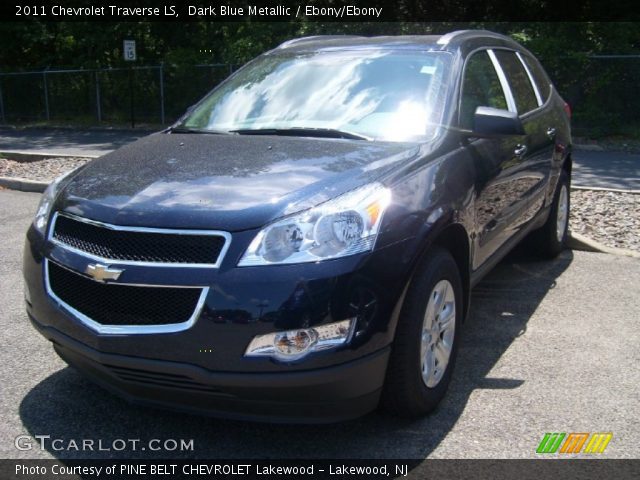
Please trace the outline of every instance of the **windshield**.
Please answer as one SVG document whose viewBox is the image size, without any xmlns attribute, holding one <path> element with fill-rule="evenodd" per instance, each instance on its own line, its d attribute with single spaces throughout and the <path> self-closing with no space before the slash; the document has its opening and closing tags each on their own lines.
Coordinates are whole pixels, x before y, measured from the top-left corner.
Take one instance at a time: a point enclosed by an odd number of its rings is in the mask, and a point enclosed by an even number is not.
<svg viewBox="0 0 640 480">
<path fill-rule="evenodd" d="M 263 130 L 299 132 L 303 136 L 305 130 L 345 132 L 348 138 L 362 138 L 393 141 L 424 140 L 431 138 L 442 121 L 450 54 L 443 52 L 397 52 L 386 50 L 322 52 L 298 54 L 272 54 L 259 57 L 209 94 L 181 123 L 181 128 L 221 132 L 236 131 L 247 134 Z"/>
</svg>

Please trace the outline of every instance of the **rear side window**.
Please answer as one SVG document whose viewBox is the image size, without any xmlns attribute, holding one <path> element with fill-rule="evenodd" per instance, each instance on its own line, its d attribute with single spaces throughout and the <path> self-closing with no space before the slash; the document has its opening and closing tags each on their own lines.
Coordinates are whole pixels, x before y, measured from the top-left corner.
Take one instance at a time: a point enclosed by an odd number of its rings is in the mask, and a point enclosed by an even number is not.
<svg viewBox="0 0 640 480">
<path fill-rule="evenodd" d="M 507 110 L 508 109 L 505 95 L 496 71 L 490 58 L 486 51 L 482 51 L 472 55 L 467 62 L 464 73 L 460 111 L 460 127 L 467 129 L 472 129 L 475 110 L 479 106 L 484 106 Z"/>
<path fill-rule="evenodd" d="M 513 95 L 518 113 L 523 114 L 532 110 L 538 107 L 538 103 L 527 73 L 524 67 L 514 52 L 502 50 L 493 50 L 506 76 Z"/>
<path fill-rule="evenodd" d="M 531 73 L 536 84 L 543 103 L 548 99 L 550 93 L 551 83 L 543 68 L 537 60 L 527 55 L 521 54 L 521 56 Z"/>
</svg>

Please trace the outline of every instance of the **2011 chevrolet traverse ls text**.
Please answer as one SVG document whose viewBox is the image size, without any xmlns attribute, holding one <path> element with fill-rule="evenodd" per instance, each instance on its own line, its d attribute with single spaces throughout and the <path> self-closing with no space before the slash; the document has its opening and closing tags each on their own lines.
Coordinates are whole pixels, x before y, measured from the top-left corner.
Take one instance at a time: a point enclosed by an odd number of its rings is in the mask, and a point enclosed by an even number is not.
<svg viewBox="0 0 640 480">
<path fill-rule="evenodd" d="M 524 236 L 534 231 L 537 248 L 552 257 L 563 248 L 567 230 L 571 161 L 570 112 L 534 56 L 508 37 L 481 31 L 462 31 L 440 36 L 374 37 L 315 37 L 292 40 L 250 62 L 207 95 L 170 128 L 112 152 L 56 180 L 45 193 L 27 237 L 24 259 L 25 293 L 29 318 L 65 361 L 105 387 L 135 402 L 235 417 L 282 421 L 334 421 L 362 415 L 381 404 L 394 413 L 415 416 L 430 412 L 443 397 L 451 377 L 472 286 Z"/>
</svg>

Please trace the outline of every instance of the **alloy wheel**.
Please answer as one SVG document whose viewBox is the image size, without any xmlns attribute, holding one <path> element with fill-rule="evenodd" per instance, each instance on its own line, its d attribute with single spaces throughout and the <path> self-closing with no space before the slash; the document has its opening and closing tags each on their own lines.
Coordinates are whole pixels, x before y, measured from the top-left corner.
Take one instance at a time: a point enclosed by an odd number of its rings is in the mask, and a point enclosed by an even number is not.
<svg viewBox="0 0 640 480">
<path fill-rule="evenodd" d="M 421 341 L 421 365 L 422 379 L 427 387 L 433 388 L 440 382 L 445 372 L 450 359 L 454 341 L 456 317 L 456 305 L 454 289 L 449 280 L 440 280 L 431 291 L 424 316 Z"/>
<path fill-rule="evenodd" d="M 568 193 L 566 185 L 562 185 L 559 195 L 558 202 L 557 212 L 556 227 L 556 234 L 558 242 L 562 243 L 566 231 L 569 213 L 568 210 Z"/>
</svg>

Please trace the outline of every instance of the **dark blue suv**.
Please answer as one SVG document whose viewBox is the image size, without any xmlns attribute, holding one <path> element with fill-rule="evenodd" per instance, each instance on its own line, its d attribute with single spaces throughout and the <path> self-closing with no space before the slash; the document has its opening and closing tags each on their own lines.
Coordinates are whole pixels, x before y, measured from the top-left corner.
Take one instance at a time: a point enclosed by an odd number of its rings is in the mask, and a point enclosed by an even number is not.
<svg viewBox="0 0 640 480">
<path fill-rule="evenodd" d="M 467 313 L 471 288 L 517 243 L 531 232 L 533 246 L 549 257 L 561 252 L 567 233 L 571 163 L 570 112 L 535 57 L 511 39 L 485 31 L 462 31 L 440 36 L 378 37 L 315 37 L 292 40 L 254 59 L 211 92 L 170 128 L 112 152 L 56 180 L 46 192 L 27 236 L 24 259 L 27 311 L 32 322 L 65 361 L 108 389 L 132 401 L 164 407 L 270 421 L 334 421 L 362 415 L 381 404 L 396 414 L 415 416 L 431 411 L 443 397 L 452 375 L 462 322 Z"/>
</svg>

